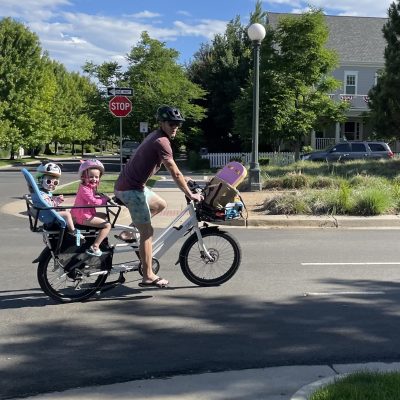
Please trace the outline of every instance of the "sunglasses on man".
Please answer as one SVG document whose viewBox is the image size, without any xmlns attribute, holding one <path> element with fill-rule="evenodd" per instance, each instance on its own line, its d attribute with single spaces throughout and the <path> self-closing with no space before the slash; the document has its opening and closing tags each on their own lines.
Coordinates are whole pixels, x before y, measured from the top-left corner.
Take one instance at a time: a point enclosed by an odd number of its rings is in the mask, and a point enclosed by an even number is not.
<svg viewBox="0 0 400 400">
<path fill-rule="evenodd" d="M 182 122 L 172 121 L 167 121 L 168 124 L 171 128 L 176 127 L 180 127 L 182 126 Z"/>
</svg>

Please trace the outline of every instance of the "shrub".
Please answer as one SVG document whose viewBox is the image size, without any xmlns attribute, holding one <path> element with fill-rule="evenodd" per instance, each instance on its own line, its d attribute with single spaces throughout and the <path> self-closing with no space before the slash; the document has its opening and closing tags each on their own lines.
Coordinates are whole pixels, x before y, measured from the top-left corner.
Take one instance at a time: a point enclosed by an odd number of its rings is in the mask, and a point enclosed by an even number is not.
<svg viewBox="0 0 400 400">
<path fill-rule="evenodd" d="M 309 180 L 306 175 L 294 173 L 289 173 L 283 177 L 283 181 L 282 182 L 283 188 L 290 189 L 295 189 L 306 188 L 308 185 L 308 180 Z"/>
<path fill-rule="evenodd" d="M 282 189 L 283 187 L 283 178 L 266 178 L 268 179 L 264 180 L 264 184 L 263 189 Z"/>
<path fill-rule="evenodd" d="M 265 166 L 269 165 L 270 161 L 270 159 L 268 158 L 260 158 L 259 161 L 259 165 L 261 166 Z"/>
<path fill-rule="evenodd" d="M 188 165 L 191 170 L 195 170 L 208 169 L 210 168 L 210 163 L 208 159 L 204 159 L 195 151 L 190 151 L 188 157 Z"/>
<path fill-rule="evenodd" d="M 312 188 L 319 189 L 328 188 L 339 187 L 340 183 L 340 181 L 339 180 L 332 177 L 319 176 L 311 182 L 310 187 Z"/>
<path fill-rule="evenodd" d="M 309 214 L 312 212 L 302 196 L 296 193 L 287 193 L 282 195 L 276 196 L 271 199 L 266 200 L 263 205 L 263 210 L 268 214 L 275 215 L 284 214 L 288 215 L 293 214 Z"/>
<path fill-rule="evenodd" d="M 313 152 L 313 147 L 310 145 L 305 145 L 306 146 L 303 146 L 301 151 L 303 152 L 301 153 L 309 153 Z"/>
<path fill-rule="evenodd" d="M 382 190 L 378 188 L 370 188 L 360 192 L 356 195 L 354 206 L 352 211 L 356 215 L 379 215 L 384 213 L 388 211 L 392 206 L 393 201 L 391 195 L 386 190 Z"/>
<path fill-rule="evenodd" d="M 384 178 L 368 175 L 356 174 L 358 175 L 356 175 L 349 179 L 349 183 L 351 186 L 358 187 L 379 187 L 386 188 L 389 184 L 387 180 Z"/>
</svg>

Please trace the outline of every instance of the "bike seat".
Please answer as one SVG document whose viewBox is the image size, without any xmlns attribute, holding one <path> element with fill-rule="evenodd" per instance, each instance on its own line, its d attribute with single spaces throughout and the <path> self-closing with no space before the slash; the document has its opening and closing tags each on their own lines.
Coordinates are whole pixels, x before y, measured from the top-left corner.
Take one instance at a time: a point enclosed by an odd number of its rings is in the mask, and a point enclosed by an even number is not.
<svg viewBox="0 0 400 400">
<path fill-rule="evenodd" d="M 46 226 L 50 226 L 55 224 L 61 229 L 66 229 L 66 221 L 58 214 L 56 210 L 45 201 L 42 196 L 38 186 L 34 178 L 29 171 L 25 168 L 23 168 L 22 171 L 28 186 L 29 191 L 34 210 L 30 210 L 35 213 L 39 213 L 37 218 Z M 32 216 L 36 219 L 36 214 Z"/>
</svg>

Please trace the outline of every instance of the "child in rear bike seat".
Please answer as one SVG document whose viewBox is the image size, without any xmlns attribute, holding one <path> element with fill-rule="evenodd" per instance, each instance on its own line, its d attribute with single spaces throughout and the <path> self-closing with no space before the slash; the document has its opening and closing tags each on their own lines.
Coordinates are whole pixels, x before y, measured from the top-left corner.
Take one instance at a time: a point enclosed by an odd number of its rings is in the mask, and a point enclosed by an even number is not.
<svg viewBox="0 0 400 400">
<path fill-rule="evenodd" d="M 79 206 L 94 206 L 105 205 L 109 199 L 108 197 L 97 193 L 97 189 L 101 178 L 105 171 L 103 164 L 98 160 L 86 160 L 81 163 L 79 170 L 79 176 L 81 180 L 75 201 L 74 208 L 70 211 L 75 222 L 82 225 L 99 228 L 100 230 L 93 244 L 86 252 L 87 254 L 98 257 L 102 255 L 102 251 L 100 249 L 100 245 L 110 232 L 111 225 L 107 218 L 107 214 L 102 212 L 97 212 L 95 207 L 79 208 Z"/>
<path fill-rule="evenodd" d="M 52 207 L 58 207 L 64 200 L 63 195 L 53 196 L 52 192 L 54 191 L 56 187 L 59 183 L 59 179 L 61 176 L 61 169 L 57 164 L 49 162 L 51 163 L 42 163 L 37 169 L 36 178 L 41 195 L 48 205 Z M 80 234 L 80 231 L 75 228 L 73 220 L 71 214 L 69 210 L 55 210 L 66 222 L 69 233 L 75 236 L 80 240 L 84 240 L 84 236 Z"/>
</svg>

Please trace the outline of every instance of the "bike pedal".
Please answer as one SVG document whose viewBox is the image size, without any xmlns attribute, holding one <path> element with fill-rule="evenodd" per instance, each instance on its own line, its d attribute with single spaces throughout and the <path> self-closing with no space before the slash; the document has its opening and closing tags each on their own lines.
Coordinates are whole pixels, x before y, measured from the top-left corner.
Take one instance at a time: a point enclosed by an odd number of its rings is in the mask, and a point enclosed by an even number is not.
<svg viewBox="0 0 400 400">
<path fill-rule="evenodd" d="M 112 267 L 111 271 L 113 272 L 111 273 L 118 273 L 129 272 L 134 270 L 138 268 L 137 266 L 133 265 L 127 265 L 121 264 L 123 265 L 117 265 Z"/>
</svg>

